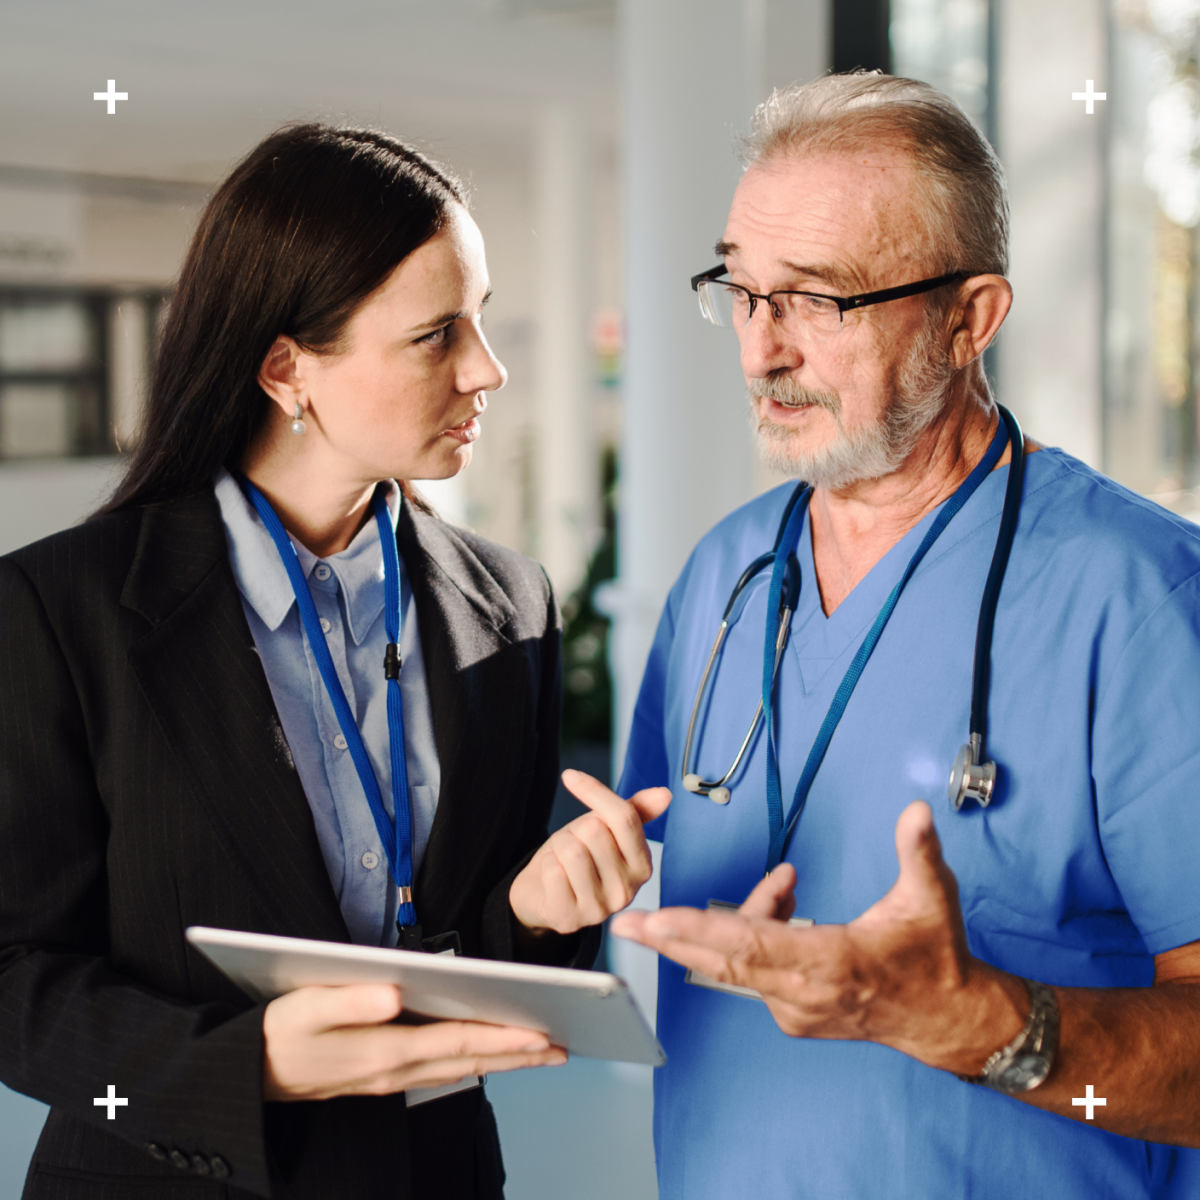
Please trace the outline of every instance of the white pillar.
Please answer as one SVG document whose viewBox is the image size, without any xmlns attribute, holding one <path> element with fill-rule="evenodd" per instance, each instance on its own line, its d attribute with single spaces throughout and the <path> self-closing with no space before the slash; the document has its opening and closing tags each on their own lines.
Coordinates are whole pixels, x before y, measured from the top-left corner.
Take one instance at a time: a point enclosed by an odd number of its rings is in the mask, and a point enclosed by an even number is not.
<svg viewBox="0 0 1200 1200">
<path fill-rule="evenodd" d="M 452 525 L 468 527 L 472 524 L 470 517 L 470 504 L 465 471 L 445 479 L 423 480 L 414 481 L 416 489 L 433 508 L 440 518 Z"/>
<path fill-rule="evenodd" d="M 714 523 L 752 494 L 754 453 L 736 337 L 702 322 L 688 278 L 716 263 L 713 246 L 721 236 L 740 170 L 734 152 L 733 135 L 747 127 L 756 88 L 764 86 L 762 0 L 622 0 L 619 17 L 622 67 L 624 207 L 628 344 L 620 466 L 619 577 L 604 599 L 614 618 L 609 652 L 615 686 L 614 759 L 619 770 L 632 711 L 658 615 L 668 591 L 694 544 Z"/>
<path fill-rule="evenodd" d="M 715 522 L 755 493 L 757 462 L 735 336 L 702 322 L 689 277 L 717 263 L 713 246 L 721 235 L 740 170 L 734 151 L 734 134 L 747 129 L 753 109 L 772 89 L 817 76 L 828 62 L 828 16 L 820 0 L 621 0 L 620 19 L 622 66 L 626 310 L 628 333 L 620 471 L 619 578 L 601 599 L 613 618 L 609 650 L 615 691 L 614 764 L 619 772 L 638 688 L 663 600 L 695 543 Z M 657 956 L 637 945 L 612 938 L 608 949 L 614 971 L 626 978 L 644 1011 L 654 1020 L 657 988 Z M 655 851 L 655 874 L 636 899 L 633 907 L 657 908 L 660 854 Z"/>
<path fill-rule="evenodd" d="M 124 296 L 110 307 L 109 352 L 110 407 L 109 416 L 118 448 L 124 451 L 129 449 L 136 434 L 147 389 L 146 367 L 148 362 L 147 327 L 148 316 L 145 301 L 139 296 Z"/>
<path fill-rule="evenodd" d="M 832 61 L 832 3 L 828 0 L 766 0 L 765 31 L 765 66 L 764 93 L 793 84 L 810 82 L 828 70 Z"/>
<path fill-rule="evenodd" d="M 536 556 L 543 562 L 561 600 L 581 582 L 598 534 L 598 463 L 589 402 L 589 361 L 587 330 L 591 291 L 589 264 L 590 199 L 588 186 L 589 144 L 587 124 L 572 109 L 558 108 L 543 112 L 537 122 L 534 161 L 535 183 L 535 236 L 538 288 L 535 379 L 537 391 L 534 431 L 536 528 Z"/>
<path fill-rule="evenodd" d="M 1065 449 L 1097 468 L 1102 465 L 1102 295 L 1105 101 L 1097 101 L 1092 116 L 1071 95 L 1093 78 L 1096 92 L 1107 90 L 1105 8 L 1098 0 L 1007 0 L 1000 8 L 998 150 L 1008 173 L 1012 224 L 1011 271 L 1015 302 L 998 339 L 1000 399 L 1015 411 L 1031 437 Z"/>
</svg>

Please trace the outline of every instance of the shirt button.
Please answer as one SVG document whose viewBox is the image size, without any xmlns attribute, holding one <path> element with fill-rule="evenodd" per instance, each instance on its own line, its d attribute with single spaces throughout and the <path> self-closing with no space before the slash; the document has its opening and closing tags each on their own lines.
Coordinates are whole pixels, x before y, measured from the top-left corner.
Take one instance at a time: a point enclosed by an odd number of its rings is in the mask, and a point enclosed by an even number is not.
<svg viewBox="0 0 1200 1200">
<path fill-rule="evenodd" d="M 327 564 L 321 563 L 316 566 L 314 573 L 317 579 L 324 581 L 328 579 L 332 573 L 330 568 Z"/>
<path fill-rule="evenodd" d="M 211 1167 L 212 1175 L 219 1179 L 227 1178 L 232 1174 L 231 1169 L 226 1161 L 219 1156 L 214 1156 L 211 1160 Z"/>
<path fill-rule="evenodd" d="M 374 851 L 366 851 L 361 858 L 361 865 L 368 870 L 373 870 L 379 865 L 379 857 Z"/>
<path fill-rule="evenodd" d="M 329 633 L 332 627 L 331 623 L 328 619 L 320 618 L 320 627 L 325 634 Z"/>
<path fill-rule="evenodd" d="M 187 1170 L 190 1166 L 190 1160 L 177 1148 L 173 1148 L 169 1154 L 169 1159 L 174 1166 L 181 1170 Z"/>
<path fill-rule="evenodd" d="M 146 1145 L 147 1152 L 155 1159 L 161 1162 L 166 1161 L 168 1156 L 166 1151 L 159 1143 L 151 1142 Z"/>
<path fill-rule="evenodd" d="M 341 750 L 345 750 L 348 744 L 346 738 L 340 733 L 334 737 L 334 744 L 337 749 Z"/>
</svg>

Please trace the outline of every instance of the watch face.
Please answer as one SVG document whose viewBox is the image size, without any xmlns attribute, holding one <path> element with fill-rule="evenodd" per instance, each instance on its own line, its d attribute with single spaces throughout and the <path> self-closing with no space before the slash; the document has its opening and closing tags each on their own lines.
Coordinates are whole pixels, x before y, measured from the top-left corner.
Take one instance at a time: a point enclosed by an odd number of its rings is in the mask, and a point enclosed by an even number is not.
<svg viewBox="0 0 1200 1200">
<path fill-rule="evenodd" d="M 1038 1054 L 1026 1053 L 1017 1055 L 1012 1062 L 999 1073 L 996 1082 L 1000 1089 L 1010 1094 L 1029 1090 L 1042 1082 L 1049 1072 L 1050 1064 L 1045 1057 Z"/>
</svg>

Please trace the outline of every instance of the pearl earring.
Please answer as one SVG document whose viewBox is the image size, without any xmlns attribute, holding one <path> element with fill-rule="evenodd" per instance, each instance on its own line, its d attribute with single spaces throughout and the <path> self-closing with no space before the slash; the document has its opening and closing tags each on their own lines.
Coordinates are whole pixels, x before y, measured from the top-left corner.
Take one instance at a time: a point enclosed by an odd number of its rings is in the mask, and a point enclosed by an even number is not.
<svg viewBox="0 0 1200 1200">
<path fill-rule="evenodd" d="M 304 435 L 307 431 L 306 425 L 302 418 L 304 409 L 298 400 L 295 407 L 294 418 L 290 427 L 293 434 L 300 435 Z"/>
</svg>

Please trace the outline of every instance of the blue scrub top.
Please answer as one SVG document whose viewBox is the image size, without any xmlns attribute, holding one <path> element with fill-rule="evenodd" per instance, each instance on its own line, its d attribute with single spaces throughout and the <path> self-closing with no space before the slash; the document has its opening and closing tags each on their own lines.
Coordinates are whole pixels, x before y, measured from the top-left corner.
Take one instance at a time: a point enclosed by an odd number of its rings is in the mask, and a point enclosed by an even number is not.
<svg viewBox="0 0 1200 1200">
<path fill-rule="evenodd" d="M 954 813 L 945 794 L 951 765 L 967 735 L 976 621 L 999 522 L 1008 469 L 995 470 L 949 525 L 908 583 L 834 736 L 787 855 L 798 871 L 796 914 L 824 923 L 847 923 L 884 895 L 897 878 L 893 828 L 902 809 L 917 797 L 930 800 L 947 861 L 956 874 L 972 953 L 1010 972 L 1061 986 L 1150 986 L 1154 955 L 1200 938 L 1200 529 L 1125 490 L 1057 449 L 1030 455 L 1020 520 L 995 623 L 987 750 L 1001 768 L 993 805 Z M 663 958 L 659 976 L 658 1031 L 669 1060 L 656 1074 L 655 1138 L 662 1200 L 803 1197 L 1010 1200 L 1014 1196 L 1070 1198 L 1200 1196 L 1200 1152 L 1140 1142 L 1034 1109 L 872 1043 L 789 1039 L 761 1003 L 684 984 L 683 969 Z M 724 807 L 682 789 L 682 754 L 693 698 L 728 596 L 744 566 L 770 548 L 791 486 L 772 491 L 731 514 L 699 543 L 669 596 L 646 667 L 620 791 L 669 783 L 674 802 L 653 830 L 663 838 L 662 903 L 704 907 L 710 898 L 741 902 L 762 876 L 768 845 L 763 738 L 758 737 Z M 932 512 L 883 558 L 828 619 L 820 607 L 807 519 L 796 547 L 804 582 L 778 686 L 778 738 L 785 811 L 821 721 L 851 660 L 932 519 Z M 727 770 L 748 727 L 760 686 L 768 573 L 762 572 L 728 637 L 701 730 L 698 773 L 712 779 Z M 1115 1109 L 1122 1100 L 1097 1077 L 1093 1091 Z"/>
</svg>

